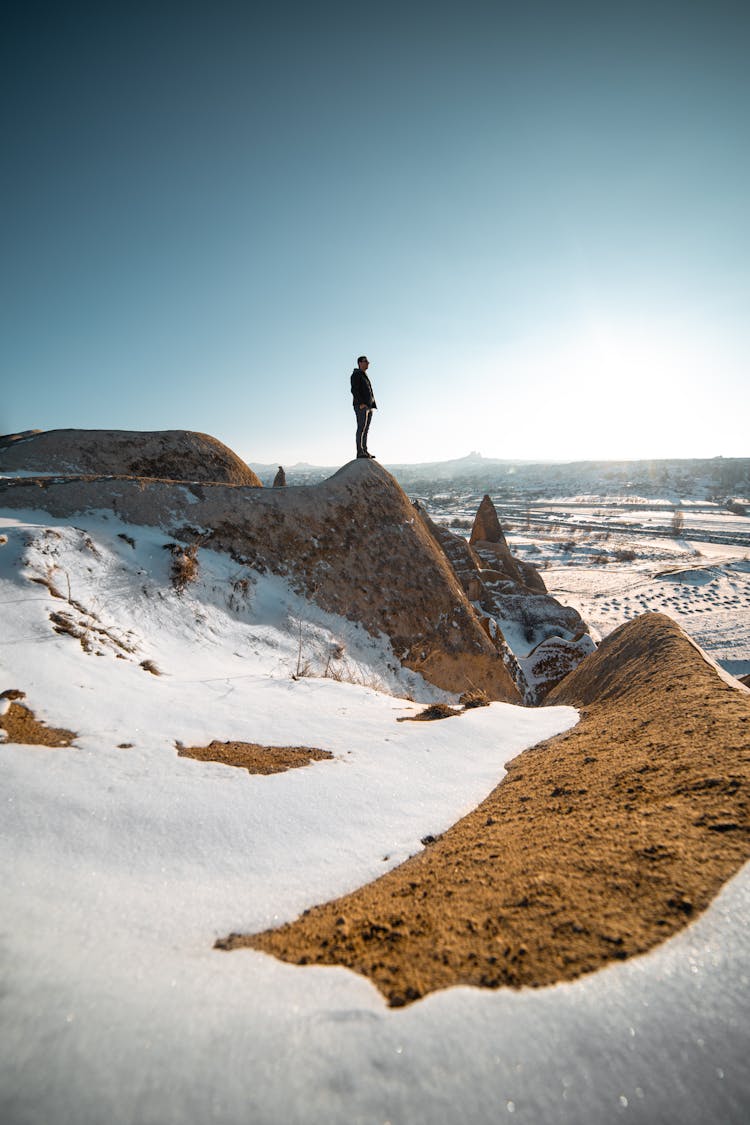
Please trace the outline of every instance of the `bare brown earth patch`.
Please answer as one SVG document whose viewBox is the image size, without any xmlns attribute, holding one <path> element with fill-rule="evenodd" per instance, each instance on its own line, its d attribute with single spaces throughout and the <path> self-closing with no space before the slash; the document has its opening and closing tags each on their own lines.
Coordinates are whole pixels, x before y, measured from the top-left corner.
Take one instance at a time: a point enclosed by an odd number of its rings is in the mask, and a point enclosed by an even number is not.
<svg viewBox="0 0 750 1125">
<path fill-rule="evenodd" d="M 6 742 L 27 745 L 42 745 L 50 747 L 66 747 L 71 745 L 76 733 L 63 728 L 50 727 L 38 720 L 30 709 L 14 700 L 23 697 L 24 693 L 12 690 L 4 693 L 0 698 L 13 699 L 5 713 L 0 716 L 0 728 L 6 732 Z"/>
<path fill-rule="evenodd" d="M 679 628 L 661 614 L 646 614 L 617 630 L 552 693 L 551 701 L 583 707 L 579 726 L 519 755 L 509 764 L 507 776 L 478 808 L 405 864 L 360 890 L 310 910 L 295 922 L 257 935 L 231 935 L 216 944 L 222 949 L 250 946 L 293 963 L 344 965 L 370 978 L 393 1006 L 403 1005 L 437 989 L 460 984 L 492 988 L 552 985 L 653 948 L 695 918 L 750 855 L 748 776 L 750 769 L 750 694 L 723 681 Z"/>
<path fill-rule="evenodd" d="M 264 746 L 259 744 L 231 741 L 223 742 L 214 740 L 207 747 L 185 747 L 177 743 L 178 756 L 204 761 L 211 761 L 246 769 L 249 773 L 265 775 L 284 772 L 290 769 L 305 766 L 314 761 L 334 758 L 332 753 L 312 747 L 288 747 Z"/>
</svg>

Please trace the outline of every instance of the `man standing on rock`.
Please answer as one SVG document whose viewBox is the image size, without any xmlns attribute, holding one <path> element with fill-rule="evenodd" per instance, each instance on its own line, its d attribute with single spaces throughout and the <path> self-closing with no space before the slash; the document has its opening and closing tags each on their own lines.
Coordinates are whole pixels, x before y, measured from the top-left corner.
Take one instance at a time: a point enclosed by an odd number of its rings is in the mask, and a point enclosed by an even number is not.
<svg viewBox="0 0 750 1125">
<path fill-rule="evenodd" d="M 351 377 L 351 390 L 353 398 L 353 405 L 357 421 L 356 438 L 357 458 L 375 458 L 367 449 L 367 438 L 373 411 L 377 406 L 370 381 L 367 375 L 369 362 L 366 356 L 359 356 Z"/>
</svg>

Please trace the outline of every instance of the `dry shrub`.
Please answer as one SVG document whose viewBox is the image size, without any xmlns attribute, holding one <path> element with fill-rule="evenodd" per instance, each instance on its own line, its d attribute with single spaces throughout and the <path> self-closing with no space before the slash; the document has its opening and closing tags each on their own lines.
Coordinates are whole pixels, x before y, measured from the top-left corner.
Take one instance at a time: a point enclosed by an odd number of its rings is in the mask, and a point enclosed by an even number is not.
<svg viewBox="0 0 750 1125">
<path fill-rule="evenodd" d="M 611 553 L 615 561 L 622 562 L 632 562 L 637 558 L 637 554 L 634 550 L 627 548 L 618 548 Z"/>
<path fill-rule="evenodd" d="M 466 709 L 488 706 L 490 702 L 489 697 L 485 691 L 481 689 L 470 689 L 462 694 L 459 699 L 459 703 Z"/>
<path fill-rule="evenodd" d="M 442 719 L 461 714 L 461 711 L 443 703 L 436 703 L 428 706 L 416 715 L 412 716 L 404 716 L 397 719 L 398 722 L 407 721 L 429 721 Z"/>
<path fill-rule="evenodd" d="M 229 608 L 234 611 L 237 612 L 246 606 L 249 602 L 252 590 L 252 583 L 250 578 L 240 576 L 231 581 L 231 589 L 228 601 Z"/>
<path fill-rule="evenodd" d="M 198 578 L 199 566 L 197 557 L 198 543 L 187 546 L 177 543 L 165 544 L 165 548 L 172 553 L 172 561 L 170 571 L 170 578 L 173 586 L 178 594 L 182 594 L 187 586 Z"/>
</svg>

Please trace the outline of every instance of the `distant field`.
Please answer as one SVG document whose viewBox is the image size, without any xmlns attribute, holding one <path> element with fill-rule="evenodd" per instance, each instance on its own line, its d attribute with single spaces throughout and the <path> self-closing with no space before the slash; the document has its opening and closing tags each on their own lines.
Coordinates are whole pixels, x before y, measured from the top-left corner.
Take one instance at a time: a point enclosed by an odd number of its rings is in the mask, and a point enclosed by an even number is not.
<svg viewBox="0 0 750 1125">
<path fill-rule="evenodd" d="M 750 673 L 750 519 L 702 500 L 683 501 L 679 508 L 668 501 L 622 496 L 519 500 L 492 496 L 513 553 L 537 565 L 551 594 L 577 609 L 590 626 L 596 640 L 605 636 L 620 624 L 641 613 L 656 610 L 670 615 L 717 661 L 735 676 Z M 459 487 L 442 486 L 439 494 L 420 497 L 433 518 L 467 537 L 482 494 Z M 682 528 L 675 527 L 675 511 Z"/>
</svg>

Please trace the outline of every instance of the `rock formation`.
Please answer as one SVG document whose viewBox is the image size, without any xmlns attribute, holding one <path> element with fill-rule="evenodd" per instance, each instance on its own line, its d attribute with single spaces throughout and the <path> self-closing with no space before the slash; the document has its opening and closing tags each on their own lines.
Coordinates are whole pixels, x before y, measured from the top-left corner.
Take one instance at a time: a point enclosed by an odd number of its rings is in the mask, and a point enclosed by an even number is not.
<svg viewBox="0 0 750 1125">
<path fill-rule="evenodd" d="M 540 574 L 533 565 L 517 559 L 512 554 L 502 531 L 495 507 L 490 497 L 485 494 L 477 512 L 471 533 L 469 543 L 484 562 L 489 570 L 497 571 L 501 577 L 532 590 L 546 594 L 546 586 Z"/>
<path fill-rule="evenodd" d="M 62 429 L 47 431 L 33 431 L 26 435 L 12 435 L 0 441 L 0 472 L 24 471 L 45 474 L 143 477 L 179 481 L 220 482 L 229 484 L 263 487 L 257 475 L 228 447 L 208 434 L 181 430 L 148 432 L 130 431 Z"/>
<path fill-rule="evenodd" d="M 570 672 L 595 646 L 582 619 L 575 609 L 564 606 L 547 593 L 543 580 L 534 566 L 513 556 L 502 531 L 496 510 L 489 496 L 485 496 L 480 504 L 469 541 L 434 523 L 420 505 L 416 505 L 429 531 L 442 548 L 467 596 L 484 619 L 487 633 L 494 638 L 502 638 L 512 652 L 512 659 L 507 661 L 513 672 L 517 687 L 526 702 L 533 704 L 540 702 L 550 688 Z"/>
<path fill-rule="evenodd" d="M 485 690 L 492 699 L 522 701 L 506 662 L 511 659 L 500 637 L 497 643 L 482 626 L 446 558 L 394 478 L 376 462 L 361 460 L 349 463 L 328 480 L 316 486 L 267 489 L 231 484 L 104 476 L 55 476 L 0 481 L 0 507 L 43 510 L 64 518 L 83 510 L 109 510 L 124 522 L 160 527 L 177 540 L 229 552 L 241 565 L 286 576 L 295 588 L 325 609 L 361 622 L 371 633 L 388 635 L 398 660 L 446 691 Z M 59 450 L 45 463 L 38 447 L 33 467 L 42 474 L 61 463 Z M 108 471 L 116 459 L 122 467 L 122 448 L 118 443 L 118 455 L 103 455 Z M 66 456 L 72 460 L 73 439 L 66 446 Z M 80 456 L 75 469 L 84 467 Z M 9 452 L 0 455 L 1 466 Z"/>
</svg>

